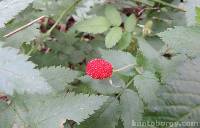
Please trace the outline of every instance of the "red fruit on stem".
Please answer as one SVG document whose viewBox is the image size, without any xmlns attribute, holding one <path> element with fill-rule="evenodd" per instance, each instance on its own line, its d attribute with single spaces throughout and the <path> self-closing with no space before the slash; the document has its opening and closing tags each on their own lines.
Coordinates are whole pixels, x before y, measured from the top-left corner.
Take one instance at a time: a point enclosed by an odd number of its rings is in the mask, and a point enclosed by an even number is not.
<svg viewBox="0 0 200 128">
<path fill-rule="evenodd" d="M 102 79 L 109 78 L 111 77 L 113 72 L 113 68 L 111 63 L 103 59 L 97 58 L 95 59 L 94 59 L 88 62 L 86 66 L 86 74 L 92 78 L 95 79 Z"/>
</svg>

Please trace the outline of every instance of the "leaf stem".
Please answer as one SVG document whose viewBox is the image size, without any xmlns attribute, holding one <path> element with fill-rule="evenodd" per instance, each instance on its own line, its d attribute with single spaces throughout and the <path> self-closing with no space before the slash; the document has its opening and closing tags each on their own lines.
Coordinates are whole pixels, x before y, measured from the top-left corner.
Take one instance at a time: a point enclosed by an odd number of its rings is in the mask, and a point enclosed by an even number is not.
<svg viewBox="0 0 200 128">
<path fill-rule="evenodd" d="M 50 34 L 53 30 L 58 24 L 64 16 L 65 14 L 68 15 L 69 15 L 69 14 L 73 9 L 74 11 L 74 8 L 83 0 L 76 0 L 71 6 L 63 11 L 53 26 L 47 31 L 46 35 L 49 36 Z"/>
<path fill-rule="evenodd" d="M 133 83 L 134 79 L 134 78 L 135 77 L 131 78 L 127 84 L 126 83 L 126 87 L 115 97 L 118 99 L 129 86 Z"/>
<path fill-rule="evenodd" d="M 135 64 L 130 64 L 128 65 L 123 67 L 112 71 L 114 72 L 118 72 L 126 69 L 130 67 L 133 67 L 134 65 Z"/>
</svg>

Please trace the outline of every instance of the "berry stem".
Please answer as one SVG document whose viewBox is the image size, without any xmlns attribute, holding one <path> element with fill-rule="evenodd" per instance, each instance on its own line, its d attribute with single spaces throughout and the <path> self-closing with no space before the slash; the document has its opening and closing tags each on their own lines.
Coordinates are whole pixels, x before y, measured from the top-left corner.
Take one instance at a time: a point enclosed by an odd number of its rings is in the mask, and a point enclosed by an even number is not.
<svg viewBox="0 0 200 128">
<path fill-rule="evenodd" d="M 135 64 L 130 64 L 128 65 L 118 69 L 113 70 L 113 72 L 118 72 L 126 69 L 130 67 L 133 67 L 134 65 Z"/>
</svg>

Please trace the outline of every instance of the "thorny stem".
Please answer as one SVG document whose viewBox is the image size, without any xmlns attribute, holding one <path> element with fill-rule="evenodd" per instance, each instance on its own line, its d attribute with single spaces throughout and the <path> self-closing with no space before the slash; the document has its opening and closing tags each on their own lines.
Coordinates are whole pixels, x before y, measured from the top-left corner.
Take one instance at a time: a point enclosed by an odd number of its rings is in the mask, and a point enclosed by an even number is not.
<svg viewBox="0 0 200 128">
<path fill-rule="evenodd" d="M 53 30 L 58 24 L 64 16 L 65 15 L 69 15 L 71 11 L 75 9 L 75 7 L 83 0 L 76 0 L 70 7 L 63 11 L 53 26 L 48 30 L 46 34 L 49 35 L 50 35 L 50 34 Z"/>
<path fill-rule="evenodd" d="M 9 33 L 3 36 L 5 38 L 7 38 L 22 30 L 23 30 L 28 27 L 32 25 L 42 19 L 46 17 L 47 16 L 42 16 L 24 25 Z"/>
</svg>

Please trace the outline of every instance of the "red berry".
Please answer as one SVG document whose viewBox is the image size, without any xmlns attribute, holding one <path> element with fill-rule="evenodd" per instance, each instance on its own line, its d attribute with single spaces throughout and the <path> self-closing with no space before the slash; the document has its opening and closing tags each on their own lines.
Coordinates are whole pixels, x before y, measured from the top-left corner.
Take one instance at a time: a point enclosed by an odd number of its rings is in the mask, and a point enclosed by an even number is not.
<svg viewBox="0 0 200 128">
<path fill-rule="evenodd" d="M 113 68 L 111 63 L 103 59 L 97 58 L 95 59 L 94 59 L 88 62 L 86 66 L 86 74 L 94 79 L 101 79 L 110 78 L 112 76 Z"/>
</svg>

